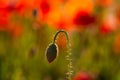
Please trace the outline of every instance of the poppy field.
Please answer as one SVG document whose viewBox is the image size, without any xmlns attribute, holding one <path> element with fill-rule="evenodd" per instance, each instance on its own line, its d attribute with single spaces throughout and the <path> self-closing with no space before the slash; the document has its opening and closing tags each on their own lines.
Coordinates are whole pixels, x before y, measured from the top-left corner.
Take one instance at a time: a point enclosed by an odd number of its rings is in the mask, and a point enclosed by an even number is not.
<svg viewBox="0 0 120 80">
<path fill-rule="evenodd" d="M 120 0 L 0 0 L 0 80 L 120 80 Z"/>
</svg>

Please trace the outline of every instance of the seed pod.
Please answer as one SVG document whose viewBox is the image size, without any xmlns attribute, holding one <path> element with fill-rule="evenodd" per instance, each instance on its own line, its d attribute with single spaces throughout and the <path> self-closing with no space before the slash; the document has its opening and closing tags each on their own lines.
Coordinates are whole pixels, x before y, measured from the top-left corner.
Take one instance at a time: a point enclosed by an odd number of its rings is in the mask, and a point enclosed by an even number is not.
<svg viewBox="0 0 120 80">
<path fill-rule="evenodd" d="M 49 63 L 53 62 L 57 56 L 58 54 L 58 52 L 57 45 L 53 43 L 49 45 L 46 51 L 46 57 Z"/>
</svg>

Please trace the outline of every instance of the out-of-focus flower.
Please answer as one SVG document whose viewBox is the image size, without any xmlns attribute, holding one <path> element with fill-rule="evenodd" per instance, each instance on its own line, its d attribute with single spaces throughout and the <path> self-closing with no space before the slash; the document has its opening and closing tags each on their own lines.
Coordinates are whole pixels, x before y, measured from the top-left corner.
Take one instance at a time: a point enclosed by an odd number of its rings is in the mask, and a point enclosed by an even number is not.
<svg viewBox="0 0 120 80">
<path fill-rule="evenodd" d="M 80 23 L 82 22 L 79 23 L 80 19 L 79 21 L 81 14 L 81 12 L 84 12 L 91 16 L 92 11 L 93 13 L 94 8 L 94 4 L 92 0 L 68 0 L 66 4 L 64 6 L 64 10 L 66 13 L 65 12 L 66 15 L 64 16 L 67 16 L 67 20 L 69 20 L 69 25 L 72 27 L 70 28 L 74 30 L 78 27 L 74 27 L 77 25 L 77 26 L 84 25 Z"/>
<path fill-rule="evenodd" d="M 22 3 L 20 4 L 9 4 L 3 9 L 5 9 L 9 12 L 14 11 L 19 12 L 23 9 L 24 5 Z"/>
<path fill-rule="evenodd" d="M 22 3 L 18 3 L 14 2 L 16 3 L 10 3 L 6 4 L 2 7 L 0 7 L 0 11 L 4 12 L 5 13 L 9 13 L 10 15 L 10 12 L 16 12 L 20 14 L 22 11 L 23 13 L 23 11 L 25 7 L 23 6 L 26 6 Z"/>
<path fill-rule="evenodd" d="M 43 16 L 48 14 L 50 10 L 50 3 L 46 0 L 42 0 L 40 3 L 40 9 L 42 13 Z"/>
<path fill-rule="evenodd" d="M 52 0 L 51 7 L 50 11 L 47 17 L 47 23 L 50 25 L 55 26 L 55 29 L 61 29 L 70 30 L 74 30 L 75 28 L 73 24 L 73 17 L 76 17 L 74 16 L 76 12 L 76 11 L 80 10 L 81 11 L 85 10 L 86 12 L 91 13 L 93 10 L 94 6 L 92 1 L 90 0 L 83 0 L 85 1 L 81 0 L 67 0 L 64 4 L 64 1 L 60 0 L 56 1 Z"/>
<path fill-rule="evenodd" d="M 34 3 L 34 9 L 32 9 L 37 11 L 36 21 L 42 23 L 40 22 L 45 23 L 47 23 L 47 21 L 49 18 L 49 16 L 52 16 L 48 14 L 51 12 L 51 4 L 49 0 L 37 0 L 39 1 L 36 0 Z"/>
<path fill-rule="evenodd" d="M 111 33 L 109 32 L 114 32 L 117 28 L 117 24 L 116 19 L 113 13 L 108 13 L 104 18 L 103 22 L 101 23 L 100 28 L 101 33 L 106 34 Z"/>
<path fill-rule="evenodd" d="M 30 57 L 30 58 L 35 56 L 38 50 L 39 49 L 35 46 L 32 46 L 30 49 L 28 56 Z"/>
<path fill-rule="evenodd" d="M 25 7 L 28 9 L 34 9 L 37 5 L 38 7 L 38 5 L 40 1 L 41 0 L 28 0 L 30 1 L 25 0 L 21 0 L 18 2 L 25 4 Z"/>
<path fill-rule="evenodd" d="M 10 19 L 11 19 L 12 15 L 13 12 L 16 12 L 17 14 L 21 14 L 23 11 L 24 10 L 24 4 L 20 2 L 13 2 L 13 3 L 10 3 L 10 2 L 4 2 L 2 5 L 2 6 L 0 6 L 0 30 L 4 30 L 4 31 L 11 31 L 11 30 L 9 30 L 11 28 L 11 25 L 9 25 L 10 24 Z M 12 28 L 13 32 L 15 32 L 15 35 L 16 33 L 18 34 L 19 33 L 21 32 L 19 30 L 17 30 L 17 28 L 15 28 L 16 30 L 14 30 Z M 16 30 L 17 30 L 17 31 Z M 15 31 L 16 31 L 16 32 Z M 17 32 L 18 31 L 18 32 Z"/>
<path fill-rule="evenodd" d="M 102 24 L 100 27 L 100 32 L 103 34 L 107 34 L 111 32 L 110 26 L 106 24 Z"/>
<path fill-rule="evenodd" d="M 3 17 L 0 15 L 0 31 L 5 31 L 7 29 L 8 23 L 8 19 Z"/>
<path fill-rule="evenodd" d="M 0 9 L 0 31 L 5 31 L 6 30 L 8 26 L 9 20 L 10 15 L 6 12 L 5 12 Z"/>
<path fill-rule="evenodd" d="M 115 35 L 115 39 L 113 45 L 113 49 L 114 53 L 118 55 L 119 54 L 120 56 L 119 52 L 120 54 L 120 35 L 119 33 L 116 37 Z"/>
<path fill-rule="evenodd" d="M 75 16 L 73 20 L 73 23 L 78 26 L 87 26 L 94 23 L 95 21 L 95 16 L 85 11 L 78 11 Z"/>
<path fill-rule="evenodd" d="M 65 27 L 66 25 L 64 21 L 59 21 L 57 24 L 58 29 L 65 29 Z"/>
<path fill-rule="evenodd" d="M 58 30 L 62 30 L 61 29 L 69 31 L 71 28 L 72 30 L 72 27 L 70 23 L 70 20 L 68 20 L 64 17 L 61 17 L 55 24 L 55 25 Z"/>
<path fill-rule="evenodd" d="M 73 80 L 93 80 L 90 74 L 84 71 L 80 71 L 82 72 L 77 73 L 75 77 L 74 76 Z"/>
<path fill-rule="evenodd" d="M 35 17 L 36 18 L 38 14 L 38 10 L 36 9 L 34 9 L 33 12 L 33 17 Z"/>
</svg>

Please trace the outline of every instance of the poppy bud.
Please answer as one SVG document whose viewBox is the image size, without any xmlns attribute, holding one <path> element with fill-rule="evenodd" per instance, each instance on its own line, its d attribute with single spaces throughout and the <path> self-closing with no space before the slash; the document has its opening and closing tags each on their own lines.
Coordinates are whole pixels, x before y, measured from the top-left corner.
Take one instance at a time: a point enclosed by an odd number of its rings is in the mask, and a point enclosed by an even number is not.
<svg viewBox="0 0 120 80">
<path fill-rule="evenodd" d="M 49 45 L 46 51 L 46 57 L 49 63 L 53 62 L 53 59 L 54 61 L 57 56 L 58 52 L 57 45 L 53 43 Z"/>
<path fill-rule="evenodd" d="M 33 15 L 35 18 L 38 14 L 38 11 L 39 10 L 35 9 L 33 11 Z"/>
</svg>

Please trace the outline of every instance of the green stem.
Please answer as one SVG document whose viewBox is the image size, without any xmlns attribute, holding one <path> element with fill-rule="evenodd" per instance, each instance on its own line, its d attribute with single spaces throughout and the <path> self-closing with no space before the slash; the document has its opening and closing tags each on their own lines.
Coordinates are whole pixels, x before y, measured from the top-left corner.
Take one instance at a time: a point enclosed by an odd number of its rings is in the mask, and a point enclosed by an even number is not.
<svg viewBox="0 0 120 80">
<path fill-rule="evenodd" d="M 67 39 L 67 44 L 68 50 L 67 53 L 68 51 L 67 58 L 68 62 L 68 66 L 67 79 L 70 80 L 71 80 L 72 70 L 72 65 L 71 52 L 70 41 L 69 40 L 68 33 L 66 31 L 62 30 L 59 31 L 55 34 L 53 43 L 55 43 L 55 42 L 57 38 L 58 34 L 63 33 L 64 33 Z"/>
</svg>

